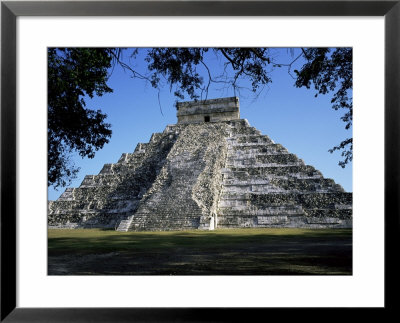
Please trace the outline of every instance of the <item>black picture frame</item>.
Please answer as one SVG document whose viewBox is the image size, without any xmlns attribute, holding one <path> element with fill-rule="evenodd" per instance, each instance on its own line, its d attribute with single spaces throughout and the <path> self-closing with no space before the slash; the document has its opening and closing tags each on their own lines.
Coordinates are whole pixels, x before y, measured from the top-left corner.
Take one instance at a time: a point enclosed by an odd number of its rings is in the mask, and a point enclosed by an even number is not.
<svg viewBox="0 0 400 323">
<path fill-rule="evenodd" d="M 398 256 L 399 218 L 400 149 L 399 145 L 400 73 L 400 0 L 390 1 L 270 1 L 266 0 L 252 1 L 223 1 L 216 1 L 57 1 L 2 1 L 1 6 L 1 295 L 1 321 L 8 322 L 143 322 L 178 322 L 201 321 L 226 322 L 241 321 L 253 321 L 271 312 L 280 315 L 295 315 L 297 320 L 303 315 L 309 318 L 310 313 L 305 314 L 304 309 L 270 308 L 266 309 L 242 308 L 90 308 L 17 308 L 16 275 L 16 161 L 16 20 L 18 16 L 384 16 L 385 20 L 385 187 L 385 308 L 365 309 L 370 319 L 378 318 L 382 321 L 382 315 L 396 309 L 396 297 L 393 293 L 399 286 L 399 280 L 394 259 Z M 336 310 L 327 308 L 323 314 L 313 309 L 313 315 L 334 318 L 342 317 Z M 346 309 L 346 313 L 361 309 Z"/>
</svg>

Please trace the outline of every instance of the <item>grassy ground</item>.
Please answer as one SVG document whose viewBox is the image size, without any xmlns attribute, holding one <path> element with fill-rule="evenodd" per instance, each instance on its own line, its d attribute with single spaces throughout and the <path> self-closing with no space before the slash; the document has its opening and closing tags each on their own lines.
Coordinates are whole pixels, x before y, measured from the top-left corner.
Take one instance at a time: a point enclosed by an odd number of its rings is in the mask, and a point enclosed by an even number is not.
<svg viewBox="0 0 400 323">
<path fill-rule="evenodd" d="M 108 230 L 89 229 L 75 230 L 48 230 L 48 262 L 49 275 L 327 275 L 350 275 L 352 271 L 352 229 L 276 229 L 264 228 L 262 229 L 220 229 L 213 231 L 136 232 L 119 232 Z"/>
</svg>

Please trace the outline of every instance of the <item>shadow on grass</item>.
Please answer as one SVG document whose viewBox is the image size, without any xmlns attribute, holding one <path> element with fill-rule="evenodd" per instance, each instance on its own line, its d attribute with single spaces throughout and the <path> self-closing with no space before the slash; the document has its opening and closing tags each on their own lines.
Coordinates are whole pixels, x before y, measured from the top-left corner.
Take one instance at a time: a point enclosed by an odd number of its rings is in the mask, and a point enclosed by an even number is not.
<svg viewBox="0 0 400 323">
<path fill-rule="evenodd" d="M 340 230 L 298 230 L 294 229 L 289 231 L 269 230 L 263 233 L 251 232 L 251 229 L 247 230 L 241 230 L 229 231 L 231 230 L 208 232 L 201 231 L 167 232 L 134 232 L 122 233 L 114 231 L 88 230 L 73 231 L 57 230 L 50 230 L 55 232 L 49 233 L 49 251 L 77 251 L 81 252 L 97 250 L 100 251 L 135 249 L 168 248 L 182 247 L 189 248 L 222 247 L 240 245 L 266 245 L 276 243 L 283 243 L 301 245 L 301 243 L 308 243 L 313 242 L 318 244 L 346 241 L 351 243 L 351 230 L 346 229 Z"/>
<path fill-rule="evenodd" d="M 114 275 L 175 275 L 283 275 L 352 274 L 352 229 L 320 230 L 288 229 L 243 229 L 239 230 L 217 230 L 212 232 L 196 231 L 168 232 L 132 232 L 124 233 L 112 231 L 90 230 L 49 230 L 49 274 L 71 274 L 80 275 L 91 274 Z"/>
</svg>

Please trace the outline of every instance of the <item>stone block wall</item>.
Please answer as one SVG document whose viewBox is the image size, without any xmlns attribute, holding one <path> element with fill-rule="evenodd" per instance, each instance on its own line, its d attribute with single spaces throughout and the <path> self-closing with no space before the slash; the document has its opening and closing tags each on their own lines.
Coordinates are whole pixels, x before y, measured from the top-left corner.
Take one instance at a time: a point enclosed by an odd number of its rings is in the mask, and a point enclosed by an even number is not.
<svg viewBox="0 0 400 323">
<path fill-rule="evenodd" d="M 177 112 L 178 124 L 200 123 L 209 122 L 219 122 L 223 121 L 236 120 L 240 118 L 239 105 L 239 101 L 237 97 L 233 97 L 229 98 L 207 100 L 177 103 Z"/>
</svg>

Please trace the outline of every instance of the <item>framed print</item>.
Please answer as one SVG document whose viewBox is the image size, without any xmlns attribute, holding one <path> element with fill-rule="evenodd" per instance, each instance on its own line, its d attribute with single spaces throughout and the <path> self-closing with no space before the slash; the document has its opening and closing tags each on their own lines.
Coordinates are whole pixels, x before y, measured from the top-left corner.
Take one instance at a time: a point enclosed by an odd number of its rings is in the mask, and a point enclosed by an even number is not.
<svg viewBox="0 0 400 323">
<path fill-rule="evenodd" d="M 378 315 L 395 308 L 395 300 L 391 292 L 399 285 L 393 262 L 396 252 L 398 231 L 399 135 L 399 55 L 400 1 L 167 1 L 3 1 L 1 5 L 1 188 L 1 320 L 7 322 L 33 321 L 80 322 L 95 320 L 101 322 L 150 321 L 235 321 L 274 311 L 302 315 L 302 308 L 322 308 L 329 312 L 334 308 L 376 308 L 372 315 Z M 41 213 L 48 206 L 42 197 L 46 179 L 42 168 L 47 161 L 46 118 L 47 49 L 55 47 L 174 47 L 265 47 L 275 47 L 331 47 L 352 48 L 354 52 L 355 149 L 353 206 L 356 211 L 354 218 L 352 269 L 349 275 L 318 277 L 283 276 L 269 277 L 263 274 L 245 277 L 211 276 L 175 276 L 169 272 L 163 277 L 138 276 L 134 277 L 108 275 L 104 277 L 80 276 L 82 271 L 73 272 L 70 276 L 58 276 L 43 270 L 47 258 L 47 226 Z M 202 122 L 211 124 L 216 116 L 208 111 L 194 116 L 186 111 L 202 109 L 194 103 L 178 105 L 178 123 L 184 123 L 192 118 L 201 118 Z M 227 119 L 237 118 L 238 101 L 230 98 L 223 103 L 234 105 L 234 109 L 221 111 Z M 212 216 L 199 225 L 215 228 Z M 261 225 L 270 219 L 258 215 L 257 220 Z M 108 225 L 121 228 L 124 220 Z M 217 105 L 223 101 L 209 100 L 207 104 Z M 126 41 L 134 31 L 135 42 Z M 338 211 L 346 207 L 334 205 Z M 156 134 L 149 142 L 158 140 Z M 59 237 L 60 245 L 65 237 Z"/>
</svg>

